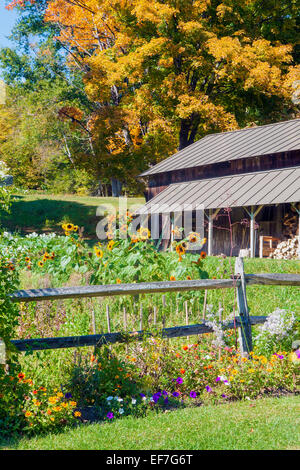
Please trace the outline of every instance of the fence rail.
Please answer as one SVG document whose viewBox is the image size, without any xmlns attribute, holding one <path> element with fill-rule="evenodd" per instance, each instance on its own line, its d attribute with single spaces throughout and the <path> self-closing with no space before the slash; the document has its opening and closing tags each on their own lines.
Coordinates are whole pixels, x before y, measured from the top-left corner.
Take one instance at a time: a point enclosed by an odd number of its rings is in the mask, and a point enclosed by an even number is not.
<svg viewBox="0 0 300 470">
<path fill-rule="evenodd" d="M 20 290 L 10 294 L 10 298 L 15 302 L 26 302 L 53 300 L 73 298 L 101 297 L 146 294 L 150 293 L 175 292 L 193 290 L 205 290 L 229 288 L 236 288 L 240 287 L 240 275 L 236 275 L 229 279 L 208 279 L 175 281 L 167 281 L 147 283 L 134 283 L 122 284 L 86 286 L 57 288 L 34 289 L 28 290 Z M 300 286 L 300 275 L 294 274 L 282 274 L 245 274 L 245 279 L 246 285 L 281 285 Z"/>
<path fill-rule="evenodd" d="M 77 298 L 135 295 L 168 292 L 177 292 L 193 290 L 201 290 L 235 288 L 237 292 L 237 300 L 239 316 L 235 318 L 234 322 L 222 324 L 223 329 L 239 328 L 240 347 L 242 354 L 248 354 L 252 349 L 252 337 L 251 326 L 257 324 L 265 322 L 266 316 L 250 316 L 247 303 L 246 286 L 259 285 L 300 286 L 300 274 L 244 274 L 243 258 L 236 258 L 235 275 L 228 279 L 173 281 L 161 282 L 90 286 L 24 290 L 16 291 L 9 296 L 15 302 L 25 302 L 44 301 Z M 99 347 L 105 344 L 113 344 L 119 342 L 127 342 L 129 337 L 140 341 L 145 335 L 151 335 L 151 332 L 142 330 L 129 333 L 120 332 L 79 336 L 15 340 L 11 341 L 19 351 L 69 348 L 89 346 Z M 202 324 L 179 326 L 161 329 L 162 337 L 171 338 L 198 335 L 214 331 L 208 325 Z"/>
</svg>

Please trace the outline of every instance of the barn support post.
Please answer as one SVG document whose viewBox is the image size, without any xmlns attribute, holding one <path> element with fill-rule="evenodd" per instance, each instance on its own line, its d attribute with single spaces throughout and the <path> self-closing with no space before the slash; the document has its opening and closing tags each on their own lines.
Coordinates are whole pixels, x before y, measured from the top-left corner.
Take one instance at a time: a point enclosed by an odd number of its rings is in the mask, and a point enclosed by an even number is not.
<svg viewBox="0 0 300 470">
<path fill-rule="evenodd" d="M 171 236 L 170 241 L 171 251 L 173 251 L 173 247 L 174 237 L 175 224 L 174 221 L 175 217 L 174 213 L 171 213 L 170 217 L 171 221 L 171 231 L 170 238 Z"/>
<path fill-rule="evenodd" d="M 297 208 L 296 204 L 292 203 L 292 205 L 295 209 L 298 215 L 298 259 L 300 259 L 300 203 L 299 203 Z"/>
<path fill-rule="evenodd" d="M 255 228 L 255 219 L 256 217 L 263 207 L 263 205 L 261 205 L 256 209 L 258 210 L 254 211 L 254 206 L 251 206 L 251 210 L 250 212 L 244 207 L 250 218 L 250 257 L 254 259 L 256 252 L 256 247 Z"/>
<path fill-rule="evenodd" d="M 216 217 L 220 210 L 221 209 L 216 209 L 216 211 L 214 213 L 212 209 L 209 209 L 208 222 L 208 256 L 212 256 L 213 252 L 213 221 L 215 217 Z"/>
</svg>

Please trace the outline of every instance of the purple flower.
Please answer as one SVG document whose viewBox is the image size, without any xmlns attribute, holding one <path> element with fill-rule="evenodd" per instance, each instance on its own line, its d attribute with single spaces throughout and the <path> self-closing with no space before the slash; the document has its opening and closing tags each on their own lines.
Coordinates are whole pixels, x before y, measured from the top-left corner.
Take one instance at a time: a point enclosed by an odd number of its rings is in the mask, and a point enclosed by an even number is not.
<svg viewBox="0 0 300 470">
<path fill-rule="evenodd" d="M 207 392 L 210 392 L 208 393 L 212 392 L 212 388 L 209 386 L 204 387 L 206 388 Z"/>
<path fill-rule="evenodd" d="M 228 397 L 224 394 L 222 394 L 223 399 L 224 398 L 226 398 Z"/>
<path fill-rule="evenodd" d="M 71 399 L 72 398 L 72 394 L 68 392 L 68 393 L 65 394 L 65 399 Z"/>
<path fill-rule="evenodd" d="M 299 360 L 300 358 L 300 349 L 297 349 L 295 352 L 296 355 Z"/>
<path fill-rule="evenodd" d="M 221 380 L 219 376 L 216 378 L 216 382 L 219 382 Z"/>
<path fill-rule="evenodd" d="M 162 394 L 165 396 L 169 395 L 168 394 L 168 392 L 164 390 L 163 390 Z"/>
<path fill-rule="evenodd" d="M 107 418 L 109 419 L 113 419 L 114 418 L 114 414 L 112 412 L 108 412 L 110 413 L 107 413 Z"/>
<path fill-rule="evenodd" d="M 140 392 L 140 395 L 143 399 L 146 395 L 142 393 L 141 394 Z"/>
<path fill-rule="evenodd" d="M 157 403 L 160 397 L 161 397 L 161 393 L 159 392 L 155 393 L 152 397 L 152 398 L 155 404 L 156 403 Z"/>
<path fill-rule="evenodd" d="M 171 394 L 175 397 L 178 397 L 179 395 L 179 393 L 178 392 L 174 392 Z"/>
<path fill-rule="evenodd" d="M 197 397 L 197 393 L 195 391 L 191 391 L 190 393 L 190 397 L 192 398 L 196 398 Z"/>
<path fill-rule="evenodd" d="M 168 398 L 167 396 L 164 400 L 164 404 L 168 404 Z"/>
<path fill-rule="evenodd" d="M 277 354 L 279 353 L 274 353 L 273 355 L 278 357 L 280 359 L 284 359 L 284 356 L 282 355 Z"/>
<path fill-rule="evenodd" d="M 180 377 L 179 376 L 176 380 L 176 381 L 178 384 L 182 384 L 183 383 L 183 379 Z"/>
</svg>

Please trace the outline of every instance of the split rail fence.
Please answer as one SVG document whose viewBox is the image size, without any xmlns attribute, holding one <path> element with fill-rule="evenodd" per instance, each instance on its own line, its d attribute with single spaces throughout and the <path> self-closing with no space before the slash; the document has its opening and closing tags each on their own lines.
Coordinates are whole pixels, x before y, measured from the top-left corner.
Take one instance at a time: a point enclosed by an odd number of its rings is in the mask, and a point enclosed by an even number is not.
<svg viewBox="0 0 300 470">
<path fill-rule="evenodd" d="M 14 292 L 10 296 L 14 302 L 30 302 L 62 299 L 119 296 L 174 292 L 231 288 L 236 289 L 239 314 L 232 323 L 223 324 L 223 329 L 239 328 L 239 345 L 242 354 L 248 354 L 252 349 L 252 334 L 251 329 L 252 325 L 266 322 L 266 316 L 250 316 L 247 301 L 246 286 L 261 285 L 271 286 L 275 285 L 284 286 L 300 286 L 300 274 L 244 274 L 243 258 L 236 258 L 235 275 L 228 279 L 213 279 L 141 283 L 71 287 L 28 290 L 22 290 Z M 141 340 L 144 335 L 149 335 L 149 331 L 141 330 L 133 333 L 115 332 L 78 336 L 13 340 L 12 342 L 19 351 L 29 351 L 66 348 L 73 348 L 90 346 L 99 347 L 105 344 L 111 344 L 128 341 L 128 335 L 132 335 L 135 340 Z M 163 338 L 171 338 L 198 335 L 214 331 L 204 323 L 163 328 L 161 333 Z"/>
</svg>

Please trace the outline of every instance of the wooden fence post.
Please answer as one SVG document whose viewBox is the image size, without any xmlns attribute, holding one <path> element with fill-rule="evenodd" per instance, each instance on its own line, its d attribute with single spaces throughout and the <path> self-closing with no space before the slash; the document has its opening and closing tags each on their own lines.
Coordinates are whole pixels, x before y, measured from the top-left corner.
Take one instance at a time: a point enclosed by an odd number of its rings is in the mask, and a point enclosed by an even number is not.
<svg viewBox="0 0 300 470">
<path fill-rule="evenodd" d="M 237 288 L 237 303 L 240 316 L 241 327 L 239 329 L 239 339 L 241 354 L 246 357 L 252 350 L 252 333 L 246 294 L 246 284 L 245 279 L 243 258 L 237 258 L 235 264 L 235 275 L 240 275 L 240 282 Z"/>
</svg>

